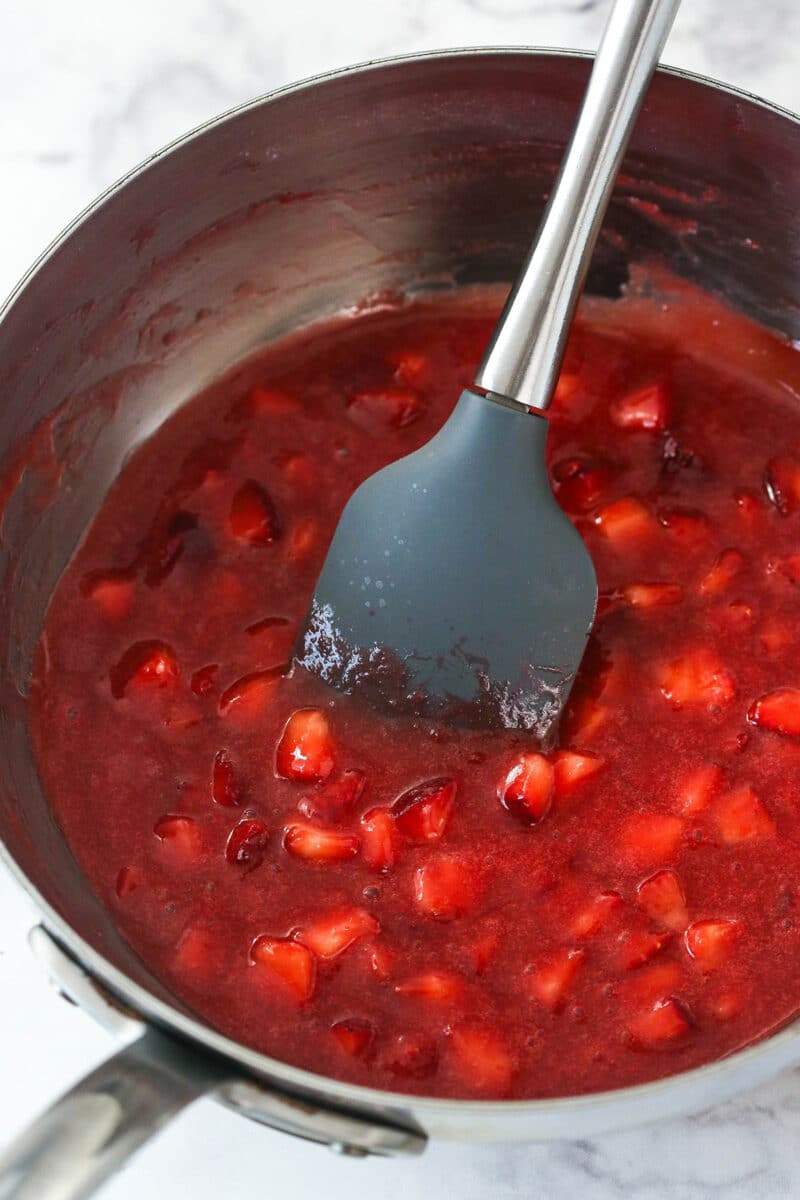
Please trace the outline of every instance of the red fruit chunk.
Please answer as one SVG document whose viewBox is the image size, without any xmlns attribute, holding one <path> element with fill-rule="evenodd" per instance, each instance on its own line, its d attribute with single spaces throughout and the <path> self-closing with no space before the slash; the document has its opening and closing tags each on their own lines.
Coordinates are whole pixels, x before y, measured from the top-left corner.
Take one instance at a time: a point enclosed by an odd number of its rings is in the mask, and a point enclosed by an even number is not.
<svg viewBox="0 0 800 1200">
<path fill-rule="evenodd" d="M 765 487 L 768 497 L 779 513 L 784 516 L 792 514 L 800 509 L 800 463 L 797 459 L 787 456 L 776 456 L 769 460 L 765 474 Z"/>
<path fill-rule="evenodd" d="M 276 458 L 276 463 L 280 466 L 285 479 L 291 484 L 306 489 L 312 489 L 318 482 L 318 471 L 312 459 L 306 455 L 297 453 Z"/>
<path fill-rule="evenodd" d="M 679 604 L 683 598 L 683 589 L 679 584 L 669 583 L 638 583 L 629 585 L 623 589 L 622 596 L 626 603 L 632 607 L 639 609 L 649 609 Z"/>
<path fill-rule="evenodd" d="M 284 835 L 284 848 L 293 856 L 304 860 L 323 863 L 345 861 L 355 856 L 359 849 L 359 839 L 355 836 L 316 826 L 310 823 L 295 822 L 287 825 Z"/>
<path fill-rule="evenodd" d="M 419 396 L 415 392 L 399 389 L 388 389 L 381 391 L 357 393 L 349 402 L 347 408 L 348 415 L 355 424 L 369 432 L 379 432 L 404 428 L 421 417 L 424 410 Z"/>
<path fill-rule="evenodd" d="M 664 949 L 672 940 L 672 933 L 663 931 L 657 933 L 644 930 L 628 930 L 620 937 L 618 961 L 621 968 L 625 970 L 632 970 L 642 966 L 648 962 Z"/>
<path fill-rule="evenodd" d="M 419 383 L 428 375 L 430 366 L 428 356 L 422 352 L 408 351 L 403 351 L 390 355 L 389 361 L 394 368 L 395 379 L 401 383 L 414 385 Z"/>
<path fill-rule="evenodd" d="M 276 667 L 248 674 L 238 679 L 223 692 L 220 698 L 218 708 L 220 714 L 243 721 L 250 722 L 264 710 L 277 685 L 280 678 L 286 668 L 283 664 Z"/>
<path fill-rule="evenodd" d="M 473 970 L 476 975 L 483 975 L 489 966 L 497 950 L 500 941 L 498 932 L 490 931 L 479 937 L 467 950 L 468 959 Z"/>
<path fill-rule="evenodd" d="M 118 898 L 122 899 L 129 895 L 141 885 L 143 881 L 142 875 L 139 868 L 129 866 L 121 868 L 117 876 L 115 887 L 116 894 Z"/>
<path fill-rule="evenodd" d="M 800 689 L 786 687 L 774 690 L 762 696 L 751 705 L 747 715 L 750 722 L 760 727 L 790 736 L 800 736 Z"/>
<path fill-rule="evenodd" d="M 384 982 L 391 978 L 395 964 L 395 957 L 392 951 L 382 944 L 376 944 L 369 947 L 368 960 L 369 966 L 372 972 L 379 981 Z"/>
<path fill-rule="evenodd" d="M 286 939 L 274 939 L 267 936 L 261 936 L 254 941 L 250 954 L 252 963 L 266 976 L 280 983 L 284 991 L 290 995 L 300 1005 L 310 999 L 314 992 L 316 979 L 316 965 L 314 957 L 308 948 L 297 942 Z"/>
<path fill-rule="evenodd" d="M 299 414 L 302 410 L 302 404 L 298 398 L 278 389 L 269 388 L 256 385 L 250 393 L 250 401 L 252 410 L 255 414 L 270 416 L 290 416 Z"/>
<path fill-rule="evenodd" d="M 659 1000 L 650 1008 L 634 1017 L 628 1024 L 628 1032 L 636 1045 L 644 1049 L 667 1049 L 685 1037 L 691 1028 L 687 1011 L 679 1001 L 672 997 L 667 997 Z"/>
<path fill-rule="evenodd" d="M 616 546 L 622 547 L 651 537 L 658 527 L 652 515 L 639 500 L 632 497 L 626 497 L 613 502 L 602 508 L 595 516 L 595 524 L 603 535 Z"/>
<path fill-rule="evenodd" d="M 442 972 L 433 971 L 407 980 L 395 986 L 394 990 L 398 995 L 405 996 L 419 997 L 430 1003 L 447 1005 L 452 1004 L 459 999 L 463 990 L 462 982 L 457 978 Z"/>
<path fill-rule="evenodd" d="M 662 431 L 667 427 L 669 402 L 667 386 L 662 380 L 614 400 L 610 403 L 609 412 L 612 423 L 621 428 L 633 430 Z"/>
<path fill-rule="evenodd" d="M 326 824 L 335 824 L 340 822 L 351 813 L 366 784 L 365 773 L 357 769 L 349 769 L 344 771 L 338 779 L 332 780 L 298 802 L 298 810 L 308 819 Z"/>
<path fill-rule="evenodd" d="M 342 1020 L 332 1025 L 330 1031 L 342 1051 L 352 1057 L 358 1057 L 364 1055 L 373 1040 L 373 1031 L 367 1023 L 353 1020 Z"/>
<path fill-rule="evenodd" d="M 224 807 L 234 807 L 241 803 L 243 789 L 228 752 L 220 749 L 215 756 L 212 769 L 212 798 L 214 802 Z"/>
<path fill-rule="evenodd" d="M 149 640 L 136 643 L 129 648 L 109 673 L 112 695 L 120 700 L 131 686 L 144 689 L 157 689 L 169 687 L 178 679 L 180 672 L 174 653 L 168 645 L 159 641 Z"/>
<path fill-rule="evenodd" d="M 174 855 L 178 859 L 188 862 L 193 862 L 199 859 L 202 853 L 202 838 L 200 830 L 192 818 L 178 815 L 168 815 L 161 818 L 154 827 L 155 834 Z"/>
<path fill-rule="evenodd" d="M 335 749 L 328 722 L 324 714 L 318 709 L 308 708 L 298 710 L 289 718 L 278 745 L 276 757 L 276 771 L 281 777 L 303 781 L 327 779 L 335 765 Z"/>
<path fill-rule="evenodd" d="M 439 1054 L 433 1041 L 423 1036 L 410 1033 L 400 1033 L 391 1038 L 381 1056 L 381 1066 L 400 1076 L 412 1078 L 419 1078 L 430 1076 L 436 1069 Z"/>
<path fill-rule="evenodd" d="M 683 832 L 683 822 L 679 817 L 658 813 L 632 815 L 625 823 L 622 830 L 621 845 L 624 857 L 639 865 L 655 864 L 670 860 L 675 854 Z"/>
<path fill-rule="evenodd" d="M 676 539 L 690 548 L 704 544 L 713 536 L 713 529 L 711 524 L 703 514 L 697 511 L 676 509 L 667 511 L 659 515 L 659 521 L 669 532 Z"/>
<path fill-rule="evenodd" d="M 229 515 L 228 526 L 231 536 L 237 540 L 254 545 L 267 545 L 279 538 L 280 530 L 276 512 L 271 499 L 265 489 L 255 481 L 249 480 L 241 486 L 234 496 Z"/>
<path fill-rule="evenodd" d="M 527 824 L 535 824 L 547 814 L 551 804 L 554 787 L 554 767 L 544 755 L 534 752 L 521 755 L 498 785 L 497 794 L 503 806 L 513 815 Z"/>
<path fill-rule="evenodd" d="M 411 841 L 418 844 L 437 842 L 443 836 L 452 814 L 457 788 L 456 780 L 448 778 L 436 778 L 415 786 L 402 794 L 391 808 L 398 830 Z"/>
<path fill-rule="evenodd" d="M 380 925 L 377 919 L 364 908 L 339 909 L 320 917 L 310 924 L 297 931 L 294 936 L 320 958 L 326 960 L 335 958 L 363 937 L 380 932 Z"/>
<path fill-rule="evenodd" d="M 206 697 L 212 694 L 214 689 L 214 678 L 218 669 L 218 664 L 211 664 L 196 671 L 192 676 L 190 684 L 191 689 L 194 694 L 201 697 Z"/>
<path fill-rule="evenodd" d="M 714 812 L 719 833 L 724 843 L 735 844 L 747 841 L 770 838 L 775 835 L 775 823 L 756 794 L 747 786 L 719 797 L 714 803 Z"/>
<path fill-rule="evenodd" d="M 390 810 L 385 808 L 374 808 L 367 812 L 360 821 L 362 856 L 369 867 L 378 871 L 386 871 L 397 861 L 398 839 L 395 823 Z"/>
<path fill-rule="evenodd" d="M 732 676 L 722 665 L 712 651 L 704 647 L 697 648 L 668 663 L 663 663 L 657 668 L 656 678 L 663 695 L 676 709 L 687 705 L 719 709 L 732 701 L 735 695 L 735 686 Z"/>
<path fill-rule="evenodd" d="M 234 826 L 228 838 L 225 854 L 227 861 L 234 865 L 252 869 L 260 865 L 263 860 L 270 833 L 265 823 L 261 819 L 245 817 Z"/>
<path fill-rule="evenodd" d="M 570 987 L 580 968 L 586 953 L 580 949 L 562 950 L 550 959 L 536 966 L 529 978 L 529 989 L 532 996 L 543 1005 L 553 1011 L 560 1011 L 565 1005 Z"/>
<path fill-rule="evenodd" d="M 569 794 L 582 782 L 590 778 L 603 768 L 605 764 L 603 759 L 596 755 L 579 753 L 567 750 L 563 750 L 556 753 L 554 764 L 554 786 L 556 798 Z"/>
<path fill-rule="evenodd" d="M 768 572 L 773 574 L 778 573 L 793 584 L 800 584 L 800 554 L 795 553 L 784 557 L 773 560 L 768 564 Z"/>
<path fill-rule="evenodd" d="M 110 571 L 102 574 L 92 574 L 84 579 L 81 585 L 81 592 L 91 599 L 106 616 L 114 620 L 122 619 L 130 612 L 133 603 L 135 583 L 125 571 Z"/>
<path fill-rule="evenodd" d="M 688 952 L 703 970 L 712 970 L 719 966 L 729 955 L 741 932 L 738 922 L 734 920 L 720 919 L 697 921 L 686 930 L 685 939 Z"/>
<path fill-rule="evenodd" d="M 479 898 L 482 888 L 472 866 L 453 856 L 444 856 L 431 860 L 417 869 L 414 875 L 414 898 L 419 909 L 426 915 L 440 921 L 452 920 L 462 915 L 474 906 Z"/>
<path fill-rule="evenodd" d="M 625 992 L 632 1005 L 651 1005 L 657 1000 L 678 991 L 684 982 L 684 976 L 680 966 L 675 961 L 661 961 L 634 973 L 625 983 Z"/>
<path fill-rule="evenodd" d="M 701 580 L 698 586 L 699 592 L 703 595 L 710 596 L 717 595 L 727 589 L 736 577 L 742 570 L 745 564 L 744 556 L 737 549 L 725 549 L 719 556 L 712 567 Z"/>
<path fill-rule="evenodd" d="M 720 767 L 714 764 L 706 764 L 691 772 L 684 780 L 679 789 L 679 807 L 684 815 L 694 815 L 706 809 L 712 797 L 719 789 L 722 779 L 722 771 Z"/>
<path fill-rule="evenodd" d="M 571 457 L 560 461 L 552 467 L 553 489 L 562 507 L 569 513 L 585 513 L 595 507 L 604 497 L 613 479 L 614 473 L 611 467 L 606 464 L 577 457 Z"/>
<path fill-rule="evenodd" d="M 637 902 L 639 907 L 654 921 L 673 931 L 683 931 L 688 923 L 688 916 L 683 889 L 676 873 L 671 870 L 661 870 L 641 883 L 637 889 Z"/>
<path fill-rule="evenodd" d="M 724 992 L 716 998 L 712 1004 L 712 1013 L 718 1020 L 727 1021 L 738 1015 L 742 1008 L 742 1000 L 740 996 L 734 992 Z"/>
<path fill-rule="evenodd" d="M 196 975 L 208 974 L 214 963 L 219 947 L 211 931 L 206 929 L 196 927 L 186 929 L 180 937 L 176 946 L 175 963 L 182 971 L 187 971 Z"/>
<path fill-rule="evenodd" d="M 606 926 L 613 912 L 619 909 L 622 899 L 618 892 L 608 891 L 601 893 L 595 897 L 574 916 L 569 928 L 570 935 L 575 938 L 581 940 L 595 936 Z"/>
<path fill-rule="evenodd" d="M 292 531 L 287 548 L 287 558 L 294 563 L 299 562 L 308 556 L 315 547 L 319 538 L 318 523 L 314 520 L 309 518 L 297 524 Z"/>
<path fill-rule="evenodd" d="M 500 1097 L 506 1096 L 511 1086 L 515 1068 L 513 1059 L 504 1041 L 495 1030 L 484 1026 L 453 1026 L 449 1040 L 449 1057 L 456 1072 L 470 1089 L 485 1095 Z"/>
</svg>

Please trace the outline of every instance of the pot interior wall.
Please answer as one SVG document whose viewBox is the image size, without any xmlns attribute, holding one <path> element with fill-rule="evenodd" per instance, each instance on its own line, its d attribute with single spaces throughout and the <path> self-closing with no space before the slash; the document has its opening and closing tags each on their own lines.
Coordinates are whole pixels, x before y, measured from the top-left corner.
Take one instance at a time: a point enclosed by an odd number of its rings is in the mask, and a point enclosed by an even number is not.
<svg viewBox="0 0 800 1200">
<path fill-rule="evenodd" d="M 93 514 L 131 450 L 192 394 L 266 341 L 304 322 L 397 290 L 513 278 L 554 176 L 589 71 L 586 59 L 551 54 L 482 52 L 420 58 L 344 74 L 261 101 L 192 136 L 114 190 L 57 245 L 0 319 L 0 557 L 2 680 L 0 687 L 0 833 L 15 861 L 54 909 L 93 947 L 157 996 L 164 994 L 125 945 L 90 892 L 49 813 L 31 756 L 26 727 L 26 699 L 32 656 L 50 594 Z M 800 224 L 793 203 L 800 177 L 800 131 L 793 119 L 682 76 L 662 74 L 655 81 L 615 194 L 591 275 L 591 288 L 611 294 L 624 282 L 629 264 L 650 257 L 720 293 L 747 314 L 800 339 Z"/>
</svg>

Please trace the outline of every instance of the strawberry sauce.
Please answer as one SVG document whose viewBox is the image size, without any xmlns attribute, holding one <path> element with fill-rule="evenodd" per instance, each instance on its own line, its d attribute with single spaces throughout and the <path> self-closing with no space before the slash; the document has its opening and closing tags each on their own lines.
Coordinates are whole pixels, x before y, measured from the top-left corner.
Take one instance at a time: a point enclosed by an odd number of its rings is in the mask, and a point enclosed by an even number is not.
<svg viewBox="0 0 800 1200">
<path fill-rule="evenodd" d="M 554 749 L 545 754 L 525 734 L 462 731 L 406 717 L 386 719 L 289 666 L 292 646 L 340 510 L 361 479 L 430 439 L 467 383 L 489 334 L 497 305 L 490 293 L 398 305 L 308 330 L 264 351 L 182 409 L 135 454 L 113 488 L 53 596 L 41 642 L 33 688 L 33 730 L 41 771 L 56 817 L 91 883 L 143 960 L 208 1024 L 281 1060 L 360 1084 L 431 1095 L 487 1098 L 563 1096 L 640 1082 L 716 1059 L 764 1035 L 800 1010 L 800 449 L 800 355 L 703 297 L 588 302 L 574 332 L 551 415 L 550 466 L 557 497 L 587 539 L 602 591 L 597 624 Z"/>
</svg>

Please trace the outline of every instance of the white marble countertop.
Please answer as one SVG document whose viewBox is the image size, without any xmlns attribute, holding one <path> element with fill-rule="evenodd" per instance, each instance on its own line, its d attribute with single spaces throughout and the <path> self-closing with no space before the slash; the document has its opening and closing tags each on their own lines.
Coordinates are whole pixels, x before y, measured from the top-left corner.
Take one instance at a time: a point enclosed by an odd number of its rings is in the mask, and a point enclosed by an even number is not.
<svg viewBox="0 0 800 1200">
<path fill-rule="evenodd" d="M 135 4 L 53 0 L 0 1 L 0 292 L 6 293 L 45 244 L 98 192 L 146 154 L 210 115 L 293 79 L 373 57 L 423 49 L 495 43 L 594 47 L 607 9 L 603 0 L 300 0 L 285 6 L 266 0 L 140 0 Z M 418 1162 L 347 1161 L 249 1124 L 208 1101 L 196 1104 L 107 1188 L 108 1200 L 193 1196 L 193 1200 L 264 1195 L 290 1200 L 360 1200 L 401 1187 L 410 1200 L 425 1197 L 568 1200 L 581 1195 L 596 1200 L 703 1200 L 712 1195 L 732 1200 L 773 1200 L 800 1195 L 800 1078 L 790 1076 L 702 1117 L 590 1141 L 510 1148 L 434 1146 Z M 26 949 L 25 934 L 36 915 L 7 876 L 0 872 L 0 1142 L 14 1134 L 45 1103 L 111 1050 L 110 1038 L 83 1014 L 59 1000 Z M 664 59 L 736 84 L 796 110 L 800 108 L 800 7 L 795 0 L 685 0 Z"/>
</svg>

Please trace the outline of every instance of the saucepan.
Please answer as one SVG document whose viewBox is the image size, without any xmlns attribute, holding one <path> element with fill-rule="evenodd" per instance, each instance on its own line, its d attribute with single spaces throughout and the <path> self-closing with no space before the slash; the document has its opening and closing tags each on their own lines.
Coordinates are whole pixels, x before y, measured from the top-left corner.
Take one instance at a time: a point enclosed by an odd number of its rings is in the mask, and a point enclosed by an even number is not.
<svg viewBox="0 0 800 1200">
<path fill-rule="evenodd" d="M 9 1152 L 0 1167 L 0 1197 L 68 1200 L 85 1195 L 180 1108 L 206 1092 L 254 1120 L 354 1155 L 419 1153 L 429 1139 L 496 1140 L 574 1138 L 705 1108 L 800 1063 L 800 1026 L 797 1022 L 740 1054 L 660 1081 L 607 1093 L 525 1103 L 433 1100 L 353 1086 L 285 1065 L 225 1038 L 188 1011 L 139 961 L 87 885 L 50 813 L 32 755 L 26 720 L 31 659 L 49 597 L 89 521 L 130 452 L 184 401 L 261 344 L 301 324 L 386 295 L 512 279 L 550 186 L 588 76 L 590 61 L 583 55 L 537 50 L 487 49 L 412 56 L 346 70 L 290 87 L 236 109 L 186 136 L 132 172 L 75 221 L 31 270 L 0 314 L 0 709 L 0 829 L 6 862 L 42 913 L 30 940 L 63 992 L 129 1038 L 124 1048 L 54 1105 Z M 728 304 L 793 339 L 800 339 L 800 123 L 796 117 L 741 92 L 679 71 L 661 70 L 653 83 L 617 187 L 589 279 L 589 290 L 615 296 L 633 264 L 650 260 L 725 297 Z"/>
</svg>

